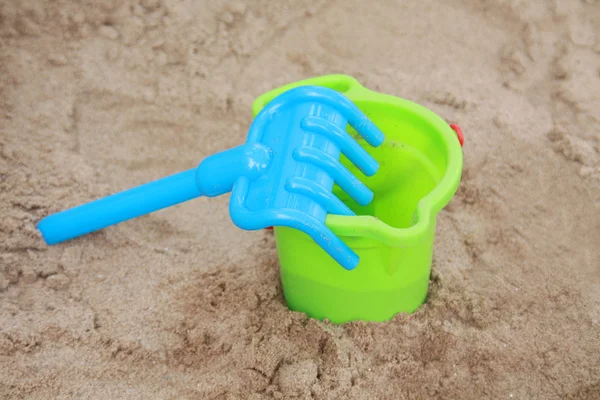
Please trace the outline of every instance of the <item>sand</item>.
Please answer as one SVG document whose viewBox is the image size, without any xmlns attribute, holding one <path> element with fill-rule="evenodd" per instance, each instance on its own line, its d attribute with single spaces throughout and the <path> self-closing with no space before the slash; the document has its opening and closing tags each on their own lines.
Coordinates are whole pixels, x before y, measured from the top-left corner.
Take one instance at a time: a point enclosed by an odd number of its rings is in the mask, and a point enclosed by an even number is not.
<svg viewBox="0 0 600 400">
<path fill-rule="evenodd" d="M 445 0 L 381 1 L 369 5 L 363 1 L 194 1 L 190 0 L 2 1 L 0 7 L 0 398 L 56 399 L 404 399 L 599 399 L 600 393 L 600 1 Z M 207 155 L 243 142 L 251 120 L 251 103 L 257 96 L 284 83 L 331 73 L 349 73 L 370 88 L 414 101 L 461 125 L 466 135 L 464 173 L 458 194 L 439 215 L 429 300 L 418 312 L 383 323 L 329 324 L 287 310 L 281 293 L 274 239 L 270 232 L 237 230 L 228 217 L 228 197 L 195 200 L 58 246 L 46 247 L 34 226 L 45 215 L 194 166 Z"/>
</svg>

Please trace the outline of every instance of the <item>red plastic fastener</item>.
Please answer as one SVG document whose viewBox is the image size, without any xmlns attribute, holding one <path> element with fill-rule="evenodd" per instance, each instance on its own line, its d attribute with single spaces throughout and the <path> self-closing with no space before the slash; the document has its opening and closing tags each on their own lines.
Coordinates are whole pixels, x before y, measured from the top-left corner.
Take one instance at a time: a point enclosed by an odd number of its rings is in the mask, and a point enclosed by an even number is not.
<svg viewBox="0 0 600 400">
<path fill-rule="evenodd" d="M 453 124 L 449 124 L 449 126 L 454 130 L 456 134 L 458 139 L 461 146 L 462 147 L 464 143 L 464 136 L 462 130 L 458 124 Z"/>
</svg>

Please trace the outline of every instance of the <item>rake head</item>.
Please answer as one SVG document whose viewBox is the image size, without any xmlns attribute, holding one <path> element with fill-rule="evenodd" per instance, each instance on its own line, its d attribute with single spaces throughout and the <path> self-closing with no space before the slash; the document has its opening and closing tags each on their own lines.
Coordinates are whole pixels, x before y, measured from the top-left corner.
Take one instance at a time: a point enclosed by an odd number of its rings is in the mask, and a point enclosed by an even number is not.
<svg viewBox="0 0 600 400">
<path fill-rule="evenodd" d="M 287 91 L 271 101 L 256 117 L 251 127 L 246 145 L 252 148 L 264 148 L 269 154 L 268 166 L 255 176 L 241 176 L 234 182 L 230 204 L 230 215 L 235 224 L 242 229 L 260 229 L 272 226 L 286 226 L 304 231 L 345 269 L 354 269 L 359 261 L 358 256 L 324 224 L 327 214 L 354 215 L 352 211 L 332 193 L 334 182 L 362 206 L 372 201 L 373 193 L 339 161 L 342 153 L 367 176 L 373 175 L 378 169 L 378 163 L 346 132 L 346 125 L 350 124 L 371 146 L 378 146 L 384 141 L 384 135 L 349 99 L 334 90 L 322 87 L 304 86 Z"/>
</svg>

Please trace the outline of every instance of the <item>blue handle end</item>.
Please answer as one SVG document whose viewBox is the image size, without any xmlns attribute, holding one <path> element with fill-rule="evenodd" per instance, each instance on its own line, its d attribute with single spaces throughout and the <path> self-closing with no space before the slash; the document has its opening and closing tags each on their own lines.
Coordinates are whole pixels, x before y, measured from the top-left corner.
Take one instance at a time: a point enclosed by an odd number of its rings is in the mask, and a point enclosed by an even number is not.
<svg viewBox="0 0 600 400">
<path fill-rule="evenodd" d="M 53 245 L 61 242 L 59 233 L 57 229 L 60 227 L 60 220 L 58 224 L 52 222 L 52 218 L 55 215 L 51 215 L 42 219 L 38 224 L 37 228 L 40 232 L 44 240 L 47 245 Z"/>
<path fill-rule="evenodd" d="M 139 216 L 147 214 L 200 196 L 201 192 L 196 184 L 196 169 L 191 169 L 143 185 L 48 216 L 39 222 L 38 228 L 47 244 L 52 245 L 72 239 Z"/>
</svg>

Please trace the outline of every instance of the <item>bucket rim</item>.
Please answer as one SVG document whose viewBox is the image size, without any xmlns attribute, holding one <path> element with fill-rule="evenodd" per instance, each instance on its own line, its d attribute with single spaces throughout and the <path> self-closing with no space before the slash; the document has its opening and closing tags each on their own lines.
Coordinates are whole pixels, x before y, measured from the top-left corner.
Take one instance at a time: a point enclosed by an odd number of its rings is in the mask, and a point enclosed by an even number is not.
<svg viewBox="0 0 600 400">
<path fill-rule="evenodd" d="M 343 237 L 365 237 L 373 239 L 391 247 L 411 247 L 417 245 L 428 237 L 435 226 L 437 214 L 448 204 L 456 192 L 462 175 L 463 155 L 461 145 L 454 131 L 449 124 L 434 112 L 412 101 L 368 89 L 363 86 L 353 77 L 341 74 L 333 74 L 315 77 L 286 84 L 263 94 L 254 101 L 252 107 L 253 116 L 257 115 L 266 104 L 283 92 L 299 86 L 313 85 L 326 87 L 339 91 L 360 107 L 360 102 L 379 103 L 400 108 L 417 116 L 431 124 L 435 131 L 440 134 L 447 158 L 447 166 L 444 174 L 436 186 L 417 203 L 413 225 L 406 228 L 396 228 L 372 216 L 345 216 L 329 214 L 326 220 L 326 225 L 337 235 Z"/>
</svg>

